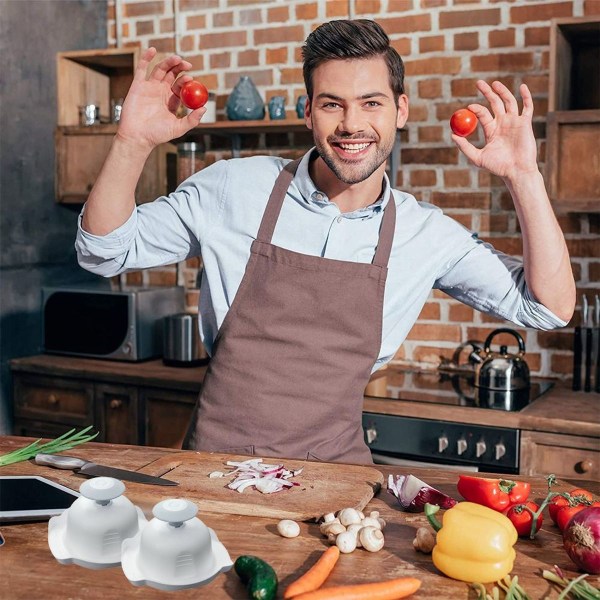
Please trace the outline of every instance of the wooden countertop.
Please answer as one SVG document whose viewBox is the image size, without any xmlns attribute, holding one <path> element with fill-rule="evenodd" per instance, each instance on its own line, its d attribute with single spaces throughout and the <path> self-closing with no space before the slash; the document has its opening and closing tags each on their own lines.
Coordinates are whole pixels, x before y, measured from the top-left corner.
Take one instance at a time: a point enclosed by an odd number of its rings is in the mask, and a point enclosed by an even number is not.
<svg viewBox="0 0 600 600">
<path fill-rule="evenodd" d="M 167 593 L 146 587 L 135 587 L 128 582 L 120 567 L 92 571 L 75 565 L 61 565 L 52 556 L 47 543 L 47 522 L 1 525 L 6 542 L 2 550 L 3 578 L 2 587 L 12 600 L 68 598 L 74 600 L 138 598 L 150 599 L 171 597 Z M 433 565 L 430 556 L 415 552 L 411 544 L 416 528 L 427 523 L 424 515 L 400 511 L 395 498 L 383 489 L 368 505 L 364 511 L 378 510 L 387 523 L 385 531 L 386 544 L 383 550 L 374 554 L 361 550 L 341 557 L 325 585 L 338 585 L 412 576 L 422 580 L 422 587 L 413 598 L 470 600 L 476 596 L 465 583 L 452 580 L 440 574 Z M 283 539 L 275 533 L 276 519 L 203 513 L 197 516 L 216 532 L 234 560 L 241 554 L 257 555 L 271 564 L 276 571 L 280 582 L 278 598 L 282 597 L 283 589 L 314 563 L 326 546 L 316 523 L 300 523 L 301 535 L 294 539 Z M 513 571 L 533 599 L 555 599 L 559 596 L 540 575 L 542 569 L 556 564 L 571 578 L 578 574 L 563 549 L 560 534 L 552 524 L 546 524 L 534 541 L 520 540 L 516 544 L 517 557 Z M 69 453 L 116 467 L 137 470 L 174 450 L 89 443 Z M 246 599 L 246 592 L 232 569 L 202 588 L 178 591 L 177 598 Z M 82 479 L 68 471 L 60 471 L 28 462 L 0 467 L 1 475 L 41 475 L 77 490 Z M 149 508 L 165 497 L 177 497 L 177 489 L 127 483 L 126 496 L 152 518 Z M 454 470 L 411 469 L 415 475 L 458 499 L 455 485 L 458 475 Z M 32 440 L 16 437 L 0 437 L 0 455 Z M 532 497 L 545 496 L 546 484 L 543 479 L 520 478 L 532 482 Z M 376 466 L 383 474 L 398 473 L 398 467 Z M 556 491 L 572 489 L 572 485 L 560 481 Z M 598 493 L 600 486 L 590 482 L 590 490 Z M 589 579 L 595 585 L 599 585 L 599 577 Z"/>
<path fill-rule="evenodd" d="M 392 399 L 369 396 L 365 397 L 364 410 L 377 413 L 482 425 L 505 427 L 536 431 L 585 436 L 600 438 L 600 393 L 573 392 L 558 381 L 554 387 L 520 412 L 509 412 L 434 402 L 430 399 L 424 402 Z M 38 373 L 42 375 L 84 378 L 100 381 L 125 383 L 191 391 L 199 391 L 206 371 L 206 366 L 188 369 L 167 367 L 159 360 L 131 363 L 49 355 L 39 355 L 25 358 L 13 359 L 10 364 L 13 371 Z M 386 377 L 393 377 L 406 368 L 391 367 L 375 373 L 372 381 L 379 382 Z"/>
</svg>

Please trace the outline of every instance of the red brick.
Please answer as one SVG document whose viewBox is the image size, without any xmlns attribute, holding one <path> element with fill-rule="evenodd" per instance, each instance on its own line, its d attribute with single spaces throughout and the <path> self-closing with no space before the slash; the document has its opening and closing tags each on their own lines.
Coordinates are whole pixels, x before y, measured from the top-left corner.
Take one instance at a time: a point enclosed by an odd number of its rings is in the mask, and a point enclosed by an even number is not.
<svg viewBox="0 0 600 600">
<path fill-rule="evenodd" d="M 571 239 L 567 239 L 566 242 L 571 256 L 587 258 L 596 258 L 600 257 L 600 243 L 596 236 L 595 238 Z"/>
<path fill-rule="evenodd" d="M 174 19 L 171 17 L 169 17 L 164 19 L 160 19 L 159 24 L 159 31 L 161 34 L 170 33 L 174 32 L 175 29 L 174 24 Z"/>
<path fill-rule="evenodd" d="M 266 60 L 267 64 L 274 64 L 287 63 L 287 47 L 281 47 L 277 48 L 266 48 Z"/>
<path fill-rule="evenodd" d="M 411 54 L 411 38 L 399 38 L 394 40 L 390 40 L 391 46 L 402 56 L 406 56 Z"/>
<path fill-rule="evenodd" d="M 455 208 L 478 209 L 489 209 L 491 204 L 491 196 L 489 193 L 477 192 L 432 192 L 432 203 L 443 208 Z"/>
<path fill-rule="evenodd" d="M 210 56 L 210 69 L 219 69 L 226 68 L 230 67 L 231 61 L 231 52 L 223 52 L 222 53 L 214 54 Z"/>
<path fill-rule="evenodd" d="M 565 354 L 551 353 L 551 369 L 554 374 L 558 374 L 571 375 L 573 370 L 573 357 L 571 353 Z"/>
<path fill-rule="evenodd" d="M 427 169 L 421 170 L 414 170 L 410 172 L 410 186 L 422 187 L 424 186 L 428 187 L 436 186 L 437 179 L 435 170 Z"/>
<path fill-rule="evenodd" d="M 317 18 L 318 14 L 318 4 L 314 2 L 303 4 L 299 4 L 295 5 L 296 20 L 301 21 L 309 20 L 313 20 Z"/>
<path fill-rule="evenodd" d="M 418 93 L 421 98 L 439 98 L 442 94 L 442 90 L 441 79 L 438 78 L 434 79 L 430 79 L 422 80 L 418 82 Z"/>
<path fill-rule="evenodd" d="M 548 21 L 553 18 L 560 17 L 572 16 L 573 6 L 572 2 L 546 2 L 537 4 L 530 4 L 523 6 L 510 7 L 510 19 L 511 23 L 519 24 L 534 21 Z"/>
<path fill-rule="evenodd" d="M 288 22 L 290 17 L 289 12 L 289 6 L 278 6 L 280 7 L 269 8 L 267 11 L 267 23 L 284 23 Z"/>
<path fill-rule="evenodd" d="M 233 14 L 232 10 L 227 12 L 215 13 L 212 15 L 212 19 L 213 27 L 231 27 L 233 24 Z"/>
<path fill-rule="evenodd" d="M 175 40 L 171 37 L 166 38 L 158 38 L 150 39 L 147 46 L 151 46 L 155 47 L 158 52 L 169 53 L 175 53 Z"/>
<path fill-rule="evenodd" d="M 422 9 L 423 8 L 425 9 L 438 7 L 442 6 L 446 6 L 448 2 L 448 0 L 421 0 L 420 4 Z"/>
<path fill-rule="evenodd" d="M 243 67 L 252 66 L 258 66 L 259 62 L 259 52 L 256 50 L 246 50 L 238 53 L 238 65 Z"/>
<path fill-rule="evenodd" d="M 589 225 L 589 229 L 591 234 L 600 234 L 600 213 L 590 213 L 588 216 Z"/>
<path fill-rule="evenodd" d="M 427 37 L 423 37 L 419 39 L 419 51 L 422 53 L 431 52 L 435 52 L 444 51 L 445 45 L 445 40 L 444 36 L 429 36 Z"/>
<path fill-rule="evenodd" d="M 479 32 L 467 32 L 454 35 L 454 50 L 458 51 L 471 50 L 479 49 L 480 45 L 479 40 Z"/>
<path fill-rule="evenodd" d="M 451 95 L 454 97 L 465 97 L 469 98 L 478 96 L 479 93 L 476 87 L 476 83 L 477 79 L 453 79 L 451 82 Z"/>
<path fill-rule="evenodd" d="M 472 323 L 474 316 L 474 311 L 472 308 L 461 303 L 452 303 L 449 307 L 449 321 L 453 322 Z"/>
<path fill-rule="evenodd" d="M 436 111 L 436 118 L 440 121 L 444 121 L 449 120 L 453 113 L 457 110 L 464 107 L 464 102 L 460 101 L 454 101 L 449 103 L 438 103 L 435 105 Z"/>
<path fill-rule="evenodd" d="M 413 60 L 405 62 L 405 68 L 407 76 L 434 74 L 450 75 L 459 73 L 461 69 L 461 59 L 458 57 L 432 57 L 430 58 Z"/>
<path fill-rule="evenodd" d="M 196 40 L 194 35 L 187 35 L 182 37 L 180 41 L 180 50 L 183 52 L 193 52 L 196 48 L 195 42 Z"/>
<path fill-rule="evenodd" d="M 135 23 L 136 31 L 136 36 L 141 36 L 150 34 L 154 34 L 154 21 L 138 21 Z"/>
<path fill-rule="evenodd" d="M 160 15 L 164 14 L 165 3 L 162 1 L 151 1 L 149 2 L 144 2 L 133 4 L 124 3 L 122 7 L 124 17 L 133 18 L 143 16 Z"/>
<path fill-rule="evenodd" d="M 257 24 L 262 22 L 262 15 L 260 9 L 250 9 L 246 10 L 241 10 L 239 16 L 240 25 L 243 26 L 248 25 Z"/>
<path fill-rule="evenodd" d="M 355 0 L 355 10 L 356 18 L 360 18 L 366 16 L 371 16 L 380 12 L 381 12 L 381 0 Z"/>
<path fill-rule="evenodd" d="M 186 30 L 202 29 L 206 29 L 206 15 L 193 15 L 186 18 Z"/>
<path fill-rule="evenodd" d="M 550 28 L 546 26 L 544 27 L 539 27 L 529 28 L 525 29 L 525 43 L 526 47 L 535 46 L 548 46 L 550 42 Z"/>
<path fill-rule="evenodd" d="M 131 272 L 125 274 L 127 285 L 132 286 L 143 286 L 143 273 L 140 271 L 135 271 Z"/>
<path fill-rule="evenodd" d="M 256 29 L 254 32 L 254 41 L 255 45 L 274 43 L 304 42 L 304 28 L 299 25 L 297 26 L 275 27 L 264 29 Z"/>
<path fill-rule="evenodd" d="M 439 142 L 443 140 L 443 135 L 444 129 L 440 126 L 422 126 L 418 128 L 418 140 L 420 143 L 433 142 Z"/>
<path fill-rule="evenodd" d="M 459 213 L 450 211 L 446 211 L 447 216 L 449 216 L 456 221 L 471 231 L 473 229 L 472 224 L 472 214 Z"/>
<path fill-rule="evenodd" d="M 194 310 L 198 310 L 199 300 L 199 290 L 187 290 L 185 295 L 186 309 L 187 311 Z"/>
<path fill-rule="evenodd" d="M 529 88 L 532 94 L 547 93 L 549 88 L 549 80 L 548 75 L 529 75 L 525 74 L 522 79 L 523 83 L 525 83 Z"/>
<path fill-rule="evenodd" d="M 522 256 L 522 243 L 520 237 L 497 237 L 490 237 L 485 240 L 491 243 L 497 250 L 513 256 Z"/>
<path fill-rule="evenodd" d="M 215 8 L 218 8 L 219 4 L 219 0 L 179 0 L 179 10 L 183 12 L 192 10 L 197 11 Z"/>
<path fill-rule="evenodd" d="M 511 29 L 499 30 L 490 31 L 488 36 L 489 44 L 490 48 L 499 47 L 505 47 L 509 46 L 511 47 L 515 46 L 515 28 Z M 531 44 L 526 43 L 526 47 Z"/>
<path fill-rule="evenodd" d="M 497 214 L 488 214 L 480 214 L 481 233 L 487 235 L 491 233 L 496 233 L 500 234 L 509 232 L 509 216 L 503 213 Z"/>
<path fill-rule="evenodd" d="M 471 183 L 471 171 L 467 169 L 446 169 L 443 174 L 445 187 L 469 187 Z"/>
<path fill-rule="evenodd" d="M 500 8 L 490 8 L 492 9 L 468 10 L 461 10 L 443 11 L 439 13 L 439 25 L 441 29 L 456 28 L 478 27 L 486 25 L 498 25 L 500 22 Z"/>
<path fill-rule="evenodd" d="M 576 283 L 581 283 L 582 281 L 582 269 L 580 264 L 572 262 L 571 265 L 572 270 L 574 279 Z"/>
<path fill-rule="evenodd" d="M 541 348 L 550 349 L 568 350 L 572 349 L 573 338 L 571 332 L 554 330 L 556 331 L 537 331 L 537 340 L 538 344 Z"/>
<path fill-rule="evenodd" d="M 456 325 L 432 324 L 416 323 L 406 338 L 410 340 L 423 340 L 460 342 L 462 338 L 461 334 L 460 327 Z"/>
<path fill-rule="evenodd" d="M 409 122 L 418 122 L 427 121 L 429 112 L 427 104 L 413 104 L 409 110 Z"/>
<path fill-rule="evenodd" d="M 199 47 L 205 49 L 210 49 L 228 47 L 242 47 L 247 45 L 247 35 L 246 31 L 226 31 L 224 32 L 203 34 L 200 36 Z"/>
<path fill-rule="evenodd" d="M 588 277 L 591 282 L 596 282 L 600 281 L 600 262 L 590 262 L 588 266 Z"/>
<path fill-rule="evenodd" d="M 493 72 L 514 71 L 522 71 L 532 69 L 534 64 L 534 54 L 530 52 L 510 52 L 512 53 L 471 56 L 471 70 L 476 72 L 489 71 Z"/>
<path fill-rule="evenodd" d="M 400 12 L 414 9 L 413 8 L 413 0 L 389 0 L 387 13 Z"/>
<path fill-rule="evenodd" d="M 160 267 L 156 269 L 151 269 L 147 271 L 148 279 L 148 284 L 152 286 L 154 285 L 159 286 L 172 286 L 177 284 L 175 267 L 174 266 L 170 268 L 166 267 Z"/>
<path fill-rule="evenodd" d="M 388 35 L 399 34 L 397 33 L 412 34 L 417 31 L 431 31 L 431 18 L 430 14 L 418 14 L 420 15 L 415 15 L 400 17 L 378 19 L 378 23 L 382 26 Z"/>
<path fill-rule="evenodd" d="M 588 15 L 600 15 L 600 0 L 585 0 L 584 5 L 583 14 L 587 16 Z"/>
<path fill-rule="evenodd" d="M 273 72 L 272 68 L 267 70 L 253 71 L 246 73 L 237 72 L 225 73 L 225 86 L 232 89 L 239 80 L 240 76 L 245 74 L 250 75 L 255 85 L 260 86 L 266 86 L 273 85 Z"/>
<path fill-rule="evenodd" d="M 285 85 L 288 84 L 302 84 L 304 80 L 302 70 L 301 68 L 282 68 L 281 71 L 281 83 Z"/>
<path fill-rule="evenodd" d="M 427 302 L 424 306 L 418 318 L 420 320 L 439 320 L 441 315 L 440 311 L 440 307 L 439 303 L 435 302 Z"/>
<path fill-rule="evenodd" d="M 329 0 L 326 4 L 326 17 L 330 18 L 337 17 L 348 18 L 348 6 L 346 0 Z"/>
<path fill-rule="evenodd" d="M 458 149 L 454 147 L 436 147 L 432 148 L 401 148 L 401 164 L 421 164 L 425 165 L 438 164 L 458 164 Z"/>
</svg>

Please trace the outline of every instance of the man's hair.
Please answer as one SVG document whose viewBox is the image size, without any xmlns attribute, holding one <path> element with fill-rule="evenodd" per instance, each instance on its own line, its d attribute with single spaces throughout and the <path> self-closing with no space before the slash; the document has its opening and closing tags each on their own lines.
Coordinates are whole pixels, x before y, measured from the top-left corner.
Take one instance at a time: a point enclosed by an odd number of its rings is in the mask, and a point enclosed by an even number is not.
<svg viewBox="0 0 600 600">
<path fill-rule="evenodd" d="M 390 84 L 396 103 L 399 96 L 404 93 L 404 67 L 402 59 L 398 53 L 390 44 L 389 38 L 381 26 L 374 21 L 365 19 L 357 20 L 335 20 L 322 24 L 308 36 L 302 49 L 303 67 L 303 73 L 306 90 L 310 100 L 313 93 L 312 76 L 315 69 L 324 62 L 330 60 L 361 59 L 379 56 L 384 58 L 388 67 Z"/>
</svg>

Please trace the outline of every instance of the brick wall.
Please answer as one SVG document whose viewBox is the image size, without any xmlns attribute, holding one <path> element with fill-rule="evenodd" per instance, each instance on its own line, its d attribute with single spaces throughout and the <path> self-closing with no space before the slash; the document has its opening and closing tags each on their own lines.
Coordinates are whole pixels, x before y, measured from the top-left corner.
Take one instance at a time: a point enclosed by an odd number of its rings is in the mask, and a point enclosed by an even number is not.
<svg viewBox="0 0 600 600">
<path fill-rule="evenodd" d="M 109 45 L 117 44 L 116 23 L 121 23 L 121 45 L 156 46 L 159 51 L 178 52 L 194 64 L 194 72 L 217 96 L 220 115 L 227 97 L 241 73 L 251 75 L 265 100 L 274 95 L 284 95 L 291 115 L 297 97 L 303 93 L 299 46 L 315 25 L 332 18 L 363 17 L 378 19 L 405 60 L 411 114 L 403 138 L 398 186 L 443 208 L 450 215 L 502 250 L 519 256 L 522 252 L 518 224 L 511 200 L 501 181 L 470 166 L 451 141 L 447 121 L 454 110 L 476 100 L 475 79 L 500 79 L 515 92 L 523 81 L 531 88 L 535 103 L 534 125 L 542 169 L 545 158 L 545 115 L 548 103 L 549 37 L 550 18 L 600 14 L 600 0 L 311 0 L 116 0 L 111 0 L 108 17 Z M 410 335 L 395 359 L 431 365 L 451 357 L 460 342 L 467 339 L 483 340 L 495 328 L 505 324 L 473 310 L 433 291 Z M 579 299 L 584 292 L 589 298 L 600 291 L 600 258 L 597 245 L 600 226 L 600 214 L 575 214 L 559 217 L 571 252 Z M 572 328 L 553 332 L 520 330 L 526 341 L 528 362 L 534 374 L 567 378 L 571 369 Z M 198 260 L 177 266 L 128 275 L 129 282 L 141 284 L 187 284 L 189 308 L 195 308 L 198 292 L 194 289 Z M 246 142 L 246 154 L 253 151 L 282 153 L 258 136 Z M 206 157 L 210 161 L 229 155 L 225 148 L 217 148 Z"/>
</svg>

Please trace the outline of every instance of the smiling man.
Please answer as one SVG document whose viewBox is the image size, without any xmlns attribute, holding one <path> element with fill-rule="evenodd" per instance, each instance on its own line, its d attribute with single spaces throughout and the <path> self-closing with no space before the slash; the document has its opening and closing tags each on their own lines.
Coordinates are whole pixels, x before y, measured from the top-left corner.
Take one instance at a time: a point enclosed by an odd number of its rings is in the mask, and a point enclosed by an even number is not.
<svg viewBox="0 0 600 600">
<path fill-rule="evenodd" d="M 475 308 L 522 326 L 549 329 L 564 326 L 573 313 L 575 291 L 566 244 L 552 211 L 538 168 L 531 122 L 533 106 L 529 90 L 522 85 L 523 110 L 519 113 L 516 99 L 502 83 L 476 85 L 493 109 L 471 104 L 484 130 L 486 144 L 479 150 L 462 138 L 452 137 L 472 163 L 503 178 L 513 198 L 523 235 L 524 261 L 502 254 L 483 242 L 432 205 L 417 202 L 409 193 L 391 189 L 384 170 L 397 130 L 408 118 L 408 100 L 404 92 L 402 61 L 379 24 L 366 20 L 341 20 L 323 24 L 309 35 L 303 48 L 304 76 L 308 97 L 305 116 L 316 146 L 297 161 L 267 156 L 221 161 L 188 178 L 173 194 L 136 208 L 133 193 L 146 159 L 155 146 L 186 134 L 205 113 L 198 108 L 181 120 L 175 116 L 181 88 L 192 65 L 175 55 L 160 62 L 147 80 L 144 74 L 155 49 L 146 50 L 138 65 L 109 156 L 83 210 L 76 243 L 80 265 L 103 276 L 176 262 L 201 254 L 204 266 L 200 307 L 202 340 L 212 357 L 190 431 L 189 446 L 204 450 L 358 463 L 372 462 L 361 426 L 363 393 L 371 373 L 389 361 L 407 336 L 433 288 L 437 288 Z"/>
</svg>

